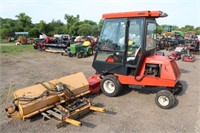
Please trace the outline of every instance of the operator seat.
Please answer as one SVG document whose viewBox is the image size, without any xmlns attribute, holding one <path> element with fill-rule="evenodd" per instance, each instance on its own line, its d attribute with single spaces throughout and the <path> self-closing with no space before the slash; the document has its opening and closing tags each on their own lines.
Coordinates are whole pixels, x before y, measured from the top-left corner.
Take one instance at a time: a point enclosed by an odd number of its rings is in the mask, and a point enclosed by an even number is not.
<svg viewBox="0 0 200 133">
<path fill-rule="evenodd" d="M 91 46 L 91 42 L 89 41 L 84 41 L 84 43 L 82 45 L 86 47 L 89 46 Z"/>
<path fill-rule="evenodd" d="M 135 63 L 136 58 L 139 54 L 141 47 L 141 45 L 138 49 L 137 47 L 137 50 L 136 50 L 134 55 L 133 56 L 129 56 L 129 58 L 127 55 L 127 64 L 132 65 L 136 64 Z"/>
</svg>

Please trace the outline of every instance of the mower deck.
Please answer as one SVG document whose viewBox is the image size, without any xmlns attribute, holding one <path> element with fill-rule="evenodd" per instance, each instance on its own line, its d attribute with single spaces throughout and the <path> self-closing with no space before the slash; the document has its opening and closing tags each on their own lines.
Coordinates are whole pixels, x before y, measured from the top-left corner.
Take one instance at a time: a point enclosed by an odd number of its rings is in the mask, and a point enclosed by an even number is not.
<svg viewBox="0 0 200 133">
<path fill-rule="evenodd" d="M 101 112 L 105 112 L 105 108 L 94 107 L 89 99 L 82 97 L 85 95 L 91 93 L 97 93 L 99 90 L 98 86 L 99 82 L 95 75 L 86 79 L 83 73 L 79 73 L 68 76 L 62 77 L 58 79 L 53 80 L 37 84 L 26 88 L 20 89 L 14 92 L 14 96 L 15 98 L 13 102 L 15 107 L 12 106 L 5 109 L 9 118 L 18 118 L 24 120 L 32 117 L 37 114 L 42 114 L 44 117 L 49 119 L 53 117 L 62 122 L 70 123 L 77 126 L 81 126 L 81 122 L 72 119 L 75 119 L 91 110 Z"/>
<path fill-rule="evenodd" d="M 187 62 L 194 62 L 195 60 L 195 56 L 188 54 L 190 55 L 183 55 L 182 60 L 182 61 Z"/>
</svg>

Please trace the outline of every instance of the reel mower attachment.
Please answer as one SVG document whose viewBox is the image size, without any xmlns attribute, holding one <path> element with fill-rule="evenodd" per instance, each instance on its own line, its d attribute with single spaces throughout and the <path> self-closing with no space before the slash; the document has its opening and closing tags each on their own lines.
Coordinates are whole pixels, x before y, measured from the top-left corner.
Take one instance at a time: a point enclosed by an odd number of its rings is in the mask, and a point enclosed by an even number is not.
<svg viewBox="0 0 200 133">
<path fill-rule="evenodd" d="M 105 112 L 105 108 L 101 108 L 93 106 L 90 99 L 83 97 L 87 94 L 92 93 L 97 93 L 99 90 L 99 80 L 95 74 L 87 79 L 82 72 L 63 77 L 53 80 L 37 84 L 26 88 L 20 89 L 14 92 L 14 106 L 11 106 L 5 109 L 9 118 L 18 118 L 24 120 L 32 117 L 38 114 L 42 114 L 44 118 L 48 119 L 55 118 L 63 123 L 56 127 L 61 127 L 64 123 L 68 123 L 72 124 L 76 126 L 82 126 L 81 122 L 74 120 L 90 111 Z"/>
</svg>

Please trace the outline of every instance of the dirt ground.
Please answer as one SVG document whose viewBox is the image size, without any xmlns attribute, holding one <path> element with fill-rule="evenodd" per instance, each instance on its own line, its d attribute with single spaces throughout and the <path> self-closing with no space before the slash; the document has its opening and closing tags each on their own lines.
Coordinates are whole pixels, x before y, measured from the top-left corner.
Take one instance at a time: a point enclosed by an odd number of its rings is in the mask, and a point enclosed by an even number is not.
<svg viewBox="0 0 200 133">
<path fill-rule="evenodd" d="M 9 85 L 12 84 L 11 96 L 13 94 L 14 90 L 36 84 L 37 82 L 46 81 L 68 75 L 81 71 L 85 73 L 86 76 L 92 75 L 95 71 L 91 66 L 93 57 L 84 58 L 84 59 L 71 58 L 57 54 L 41 52 L 35 52 L 31 53 L 23 53 L 17 56 L 13 56 L 1 54 L 0 59 L 1 63 L 0 74 L 0 111 L 1 115 L 0 118 L 0 133 L 9 132 L 71 132 L 69 133 L 78 132 L 105 132 L 109 133 L 118 132 L 162 132 L 175 132 L 173 133 L 182 132 L 200 132 L 200 70 L 200 55 L 195 56 L 197 60 L 193 63 L 182 62 L 181 60 L 177 61 L 182 73 L 181 80 L 180 80 L 184 87 L 184 89 L 182 93 L 176 97 L 177 100 L 175 105 L 172 109 L 166 110 L 160 109 L 155 103 L 155 94 L 150 92 L 143 93 L 127 88 L 122 95 L 114 98 L 107 97 L 103 94 L 98 95 L 94 98 L 93 102 L 98 105 L 107 109 L 109 113 L 102 113 L 92 112 L 78 119 L 83 123 L 83 127 L 76 127 L 72 125 L 67 125 L 66 127 L 58 129 L 56 127 L 57 121 L 53 120 L 44 121 L 42 117 L 38 116 L 30 120 L 25 121 L 19 120 L 15 120 L 7 118 L 4 108 L 6 107 L 6 101 Z M 11 98 L 7 106 L 12 103 L 12 96 Z"/>
</svg>

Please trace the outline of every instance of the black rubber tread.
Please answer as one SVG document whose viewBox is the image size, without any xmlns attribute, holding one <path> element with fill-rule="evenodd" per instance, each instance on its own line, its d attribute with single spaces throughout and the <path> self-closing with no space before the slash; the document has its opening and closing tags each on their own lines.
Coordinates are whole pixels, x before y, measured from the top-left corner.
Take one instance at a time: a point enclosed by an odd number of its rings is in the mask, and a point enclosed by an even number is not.
<svg viewBox="0 0 200 133">
<path fill-rule="evenodd" d="M 163 109 L 169 109 L 174 105 L 175 101 L 175 97 L 174 96 L 170 91 L 166 90 L 162 90 L 160 91 L 156 94 L 156 95 L 155 99 L 156 105 Z M 166 96 L 169 100 L 169 104 L 165 106 L 161 105 L 158 100 L 158 98 L 161 96 Z"/>
<path fill-rule="evenodd" d="M 182 92 L 183 88 L 183 86 L 179 80 L 176 84 L 174 89 L 176 89 L 176 92 L 175 90 L 174 95 L 178 95 Z"/>
<path fill-rule="evenodd" d="M 108 75 L 106 76 L 105 76 L 101 82 L 101 90 L 105 95 L 110 97 L 114 97 L 118 96 L 121 92 L 123 88 L 123 87 L 118 80 L 118 78 L 116 76 L 112 75 Z M 110 93 L 106 92 L 103 86 L 104 82 L 106 81 L 109 80 L 113 82 L 115 86 L 115 91 L 114 89 L 113 93 Z"/>
</svg>

